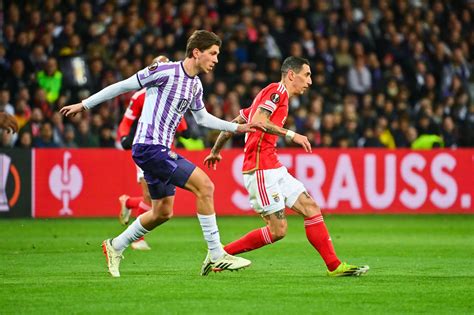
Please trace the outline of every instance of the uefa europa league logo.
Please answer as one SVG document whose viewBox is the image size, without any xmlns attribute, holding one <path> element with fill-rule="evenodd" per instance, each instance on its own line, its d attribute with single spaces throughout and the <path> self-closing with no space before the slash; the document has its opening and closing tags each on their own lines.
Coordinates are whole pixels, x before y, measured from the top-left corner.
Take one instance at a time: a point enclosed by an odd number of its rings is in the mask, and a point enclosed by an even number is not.
<svg viewBox="0 0 474 315">
<path fill-rule="evenodd" d="M 59 215 L 64 216 L 73 214 L 72 210 L 69 206 L 69 202 L 77 197 L 81 193 L 83 182 L 83 178 L 80 169 L 75 165 L 69 165 L 69 161 L 71 158 L 71 153 L 66 151 L 63 156 L 63 163 L 62 167 L 58 164 L 54 166 L 49 176 L 49 187 L 54 197 L 62 201 L 63 207 L 59 211 Z"/>
<path fill-rule="evenodd" d="M 8 197 L 7 196 L 6 191 L 6 187 L 10 166 L 11 162 L 11 158 L 5 154 L 1 154 L 0 157 L 0 211 L 4 212 L 9 211 Z"/>
</svg>

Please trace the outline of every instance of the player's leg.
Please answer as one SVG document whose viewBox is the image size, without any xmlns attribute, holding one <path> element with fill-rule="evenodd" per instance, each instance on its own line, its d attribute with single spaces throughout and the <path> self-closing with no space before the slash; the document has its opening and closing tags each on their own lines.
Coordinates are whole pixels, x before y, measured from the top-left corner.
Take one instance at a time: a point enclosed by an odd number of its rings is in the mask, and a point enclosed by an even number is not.
<svg viewBox="0 0 474 315">
<path fill-rule="evenodd" d="M 259 170 L 249 174 L 244 174 L 244 183 L 249 195 L 249 199 L 252 207 L 256 212 L 260 214 L 266 223 L 265 227 L 253 230 L 242 237 L 228 244 L 224 248 L 229 254 L 236 254 L 249 251 L 254 250 L 282 239 L 286 235 L 287 227 L 287 223 L 284 211 L 285 207 L 283 195 L 283 190 L 286 187 L 281 187 L 281 170 L 277 169 L 270 170 Z"/>
<path fill-rule="evenodd" d="M 336 269 L 341 263 L 337 256 L 333 246 L 331 238 L 324 222 L 324 220 L 319 207 L 318 206 L 307 192 L 303 191 L 291 207 L 291 209 L 300 214 L 304 217 L 304 223 L 307 239 L 311 244 L 320 254 L 327 266 L 328 270 L 332 271 Z"/>
<path fill-rule="evenodd" d="M 284 210 L 280 210 L 276 212 L 262 217 L 267 224 L 265 227 L 253 230 L 242 237 L 228 244 L 224 247 L 225 251 L 232 255 L 241 253 L 251 251 L 276 242 L 280 240 L 286 236 L 287 228 L 287 222 Z"/>
<path fill-rule="evenodd" d="M 151 201 L 148 190 L 146 182 L 144 179 L 144 175 L 143 171 L 140 167 L 136 166 L 137 176 L 137 182 L 141 185 L 143 194 L 142 193 L 142 197 L 131 197 L 125 194 L 119 197 L 119 201 L 121 206 L 120 209 L 119 220 L 122 225 L 128 225 L 130 218 L 132 214 L 132 210 L 135 210 L 137 217 L 143 213 L 151 209 Z"/>
<path fill-rule="evenodd" d="M 206 173 L 201 169 L 196 166 L 190 175 L 184 186 L 185 189 L 192 192 L 196 196 L 197 208 L 197 214 L 202 230 L 205 239 L 207 243 L 211 258 L 214 261 L 225 254 L 220 240 L 220 236 L 216 220 L 213 195 L 214 195 L 214 185 Z"/>
<path fill-rule="evenodd" d="M 120 277 L 119 268 L 123 251 L 133 242 L 139 239 L 157 226 L 169 220 L 172 216 L 172 212 L 174 201 L 174 195 L 172 196 L 163 197 L 162 199 L 152 200 L 152 210 L 145 213 L 138 217 L 128 228 L 115 238 L 105 240 L 102 245 L 103 251 L 106 256 L 108 268 L 110 273 L 113 277 Z"/>
<path fill-rule="evenodd" d="M 155 200 L 152 189 L 153 177 L 167 184 L 171 184 L 188 190 L 194 193 L 197 198 L 198 217 L 203 231 L 204 237 L 207 242 L 209 250 L 209 260 L 210 264 L 221 262 L 226 263 L 220 268 L 232 270 L 241 268 L 250 265 L 250 261 L 241 258 L 230 256 L 224 251 L 220 242 L 220 238 L 215 216 L 213 200 L 214 186 L 206 174 L 192 163 L 167 148 L 162 146 L 146 145 L 134 145 L 132 155 L 136 164 L 140 166 L 145 172 L 145 176 L 147 180 L 152 198 Z"/>
<path fill-rule="evenodd" d="M 289 178 L 285 182 L 293 188 L 288 191 L 287 206 L 304 217 L 304 224 L 307 238 L 310 243 L 319 253 L 323 259 L 328 269 L 328 275 L 335 276 L 341 276 L 360 275 L 368 271 L 368 266 L 364 266 L 358 267 L 341 262 L 336 254 L 332 241 L 326 226 L 320 209 L 318 205 L 304 189 L 303 184 L 288 174 Z M 295 201 L 295 196 L 297 196 Z"/>
<path fill-rule="evenodd" d="M 143 195 L 142 199 L 138 205 L 137 210 L 137 217 L 147 212 L 152 209 L 152 203 L 150 194 L 148 188 L 148 186 L 142 172 L 139 178 L 139 182 L 142 189 L 142 195 Z M 137 250 L 150 250 L 151 248 L 144 238 L 144 236 L 135 241 L 131 243 L 131 248 Z"/>
<path fill-rule="evenodd" d="M 149 188 L 152 201 L 152 210 L 140 215 L 128 228 L 115 238 L 104 240 L 102 247 L 107 259 L 107 263 L 110 274 L 115 277 L 120 277 L 119 267 L 123 251 L 133 242 L 139 239 L 157 226 L 162 224 L 171 218 L 174 201 L 175 186 L 171 184 L 165 184 L 151 174 L 145 173 L 146 180 L 150 183 Z"/>
<path fill-rule="evenodd" d="M 239 257 L 232 256 L 225 252 L 221 243 L 214 208 L 214 185 L 206 173 L 199 168 L 195 167 L 186 182 L 183 188 L 194 193 L 197 200 L 197 214 L 203 234 L 208 246 L 208 253 L 202 265 L 201 271 L 201 275 L 206 276 L 210 271 L 237 270 L 247 267 L 252 263 L 249 260 Z M 182 159 L 180 164 L 183 165 L 183 169 L 189 169 L 186 165 L 189 161 Z"/>
</svg>

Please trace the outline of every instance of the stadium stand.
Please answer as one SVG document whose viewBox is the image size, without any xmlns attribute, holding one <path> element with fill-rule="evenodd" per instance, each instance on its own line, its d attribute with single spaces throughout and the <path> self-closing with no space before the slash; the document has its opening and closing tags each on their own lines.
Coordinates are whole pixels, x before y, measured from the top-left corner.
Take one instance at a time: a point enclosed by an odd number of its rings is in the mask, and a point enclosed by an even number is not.
<svg viewBox="0 0 474 315">
<path fill-rule="evenodd" d="M 474 51 L 474 1 L 468 0 L 333 1 L 253 1 L 249 0 L 207 1 L 81 1 L 77 0 L 4 1 L 0 5 L 0 110 L 16 116 L 20 127 L 19 134 L 1 133 L 0 147 L 114 147 L 114 133 L 132 94 L 124 95 L 92 111 L 70 118 L 64 118 L 57 112 L 60 107 L 80 100 L 108 85 L 125 78 L 151 63 L 152 58 L 162 54 L 173 60 L 183 59 L 185 53 L 176 47 L 185 47 L 185 40 L 194 29 L 212 30 L 224 40 L 216 71 L 202 76 L 208 111 L 219 117 L 230 120 L 237 116 L 240 108 L 247 107 L 260 88 L 280 79 L 279 66 L 286 56 L 293 55 L 308 58 L 312 64 L 313 83 L 309 94 L 291 100 L 288 127 L 306 135 L 315 147 L 384 147 L 389 148 L 474 147 L 474 80 L 472 63 Z M 188 121 L 191 137 L 203 139 L 207 146 L 212 145 L 218 133 L 198 128 L 191 117 Z M 243 145 L 243 137 L 237 137 L 228 145 L 238 147 Z M 290 145 L 281 140 L 280 146 Z"/>
</svg>

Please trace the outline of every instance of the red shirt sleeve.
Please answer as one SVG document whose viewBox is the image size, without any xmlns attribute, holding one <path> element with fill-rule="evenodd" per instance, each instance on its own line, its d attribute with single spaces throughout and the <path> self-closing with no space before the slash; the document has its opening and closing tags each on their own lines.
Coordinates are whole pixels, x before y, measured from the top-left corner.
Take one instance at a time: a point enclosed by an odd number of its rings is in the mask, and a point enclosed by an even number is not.
<svg viewBox="0 0 474 315">
<path fill-rule="evenodd" d="M 251 109 L 251 107 L 246 107 L 248 108 L 242 109 L 239 111 L 240 115 L 245 121 L 246 122 L 248 122 Z"/>
<path fill-rule="evenodd" d="M 259 102 L 258 106 L 263 108 L 273 113 L 279 105 L 281 100 L 283 100 L 284 97 L 282 88 L 278 85 L 274 85 L 274 86 L 269 87 L 267 91 L 266 90 L 262 97 L 259 101 Z"/>
<path fill-rule="evenodd" d="M 183 116 L 178 126 L 176 131 L 179 132 L 181 132 L 187 130 L 188 128 L 186 120 L 185 120 Z"/>
<path fill-rule="evenodd" d="M 145 98 L 145 90 L 140 90 L 133 95 L 122 119 L 119 125 L 117 135 L 119 141 L 123 136 L 128 136 L 131 128 L 133 124 L 140 116 L 142 111 Z"/>
</svg>

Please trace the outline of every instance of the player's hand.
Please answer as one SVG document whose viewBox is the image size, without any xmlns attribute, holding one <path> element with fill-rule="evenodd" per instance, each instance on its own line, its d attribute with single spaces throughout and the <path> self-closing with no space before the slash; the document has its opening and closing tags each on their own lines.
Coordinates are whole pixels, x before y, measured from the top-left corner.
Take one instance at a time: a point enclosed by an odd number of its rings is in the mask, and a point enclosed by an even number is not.
<svg viewBox="0 0 474 315">
<path fill-rule="evenodd" d="M 9 114 L 4 112 L 0 112 L 0 127 L 1 129 L 5 129 L 8 133 L 13 132 L 18 132 L 18 125 L 17 121 L 15 117 Z"/>
<path fill-rule="evenodd" d="M 266 131 L 265 124 L 262 122 L 250 122 L 252 123 L 244 124 L 239 124 L 236 131 L 238 133 L 240 133 L 255 132 L 257 129 L 265 132 Z"/>
<path fill-rule="evenodd" d="M 311 153 L 312 151 L 311 144 L 306 136 L 296 133 L 292 141 L 297 144 L 301 145 L 305 150 L 306 152 Z"/>
<path fill-rule="evenodd" d="M 210 170 L 211 166 L 213 170 L 216 170 L 217 164 L 218 163 L 222 160 L 222 156 L 219 154 L 215 154 L 211 153 L 204 159 L 204 163 Z"/>
<path fill-rule="evenodd" d="M 82 102 L 81 103 L 77 103 L 72 105 L 62 107 L 59 112 L 67 117 L 70 116 L 73 116 L 85 110 L 84 109 Z"/>
</svg>

